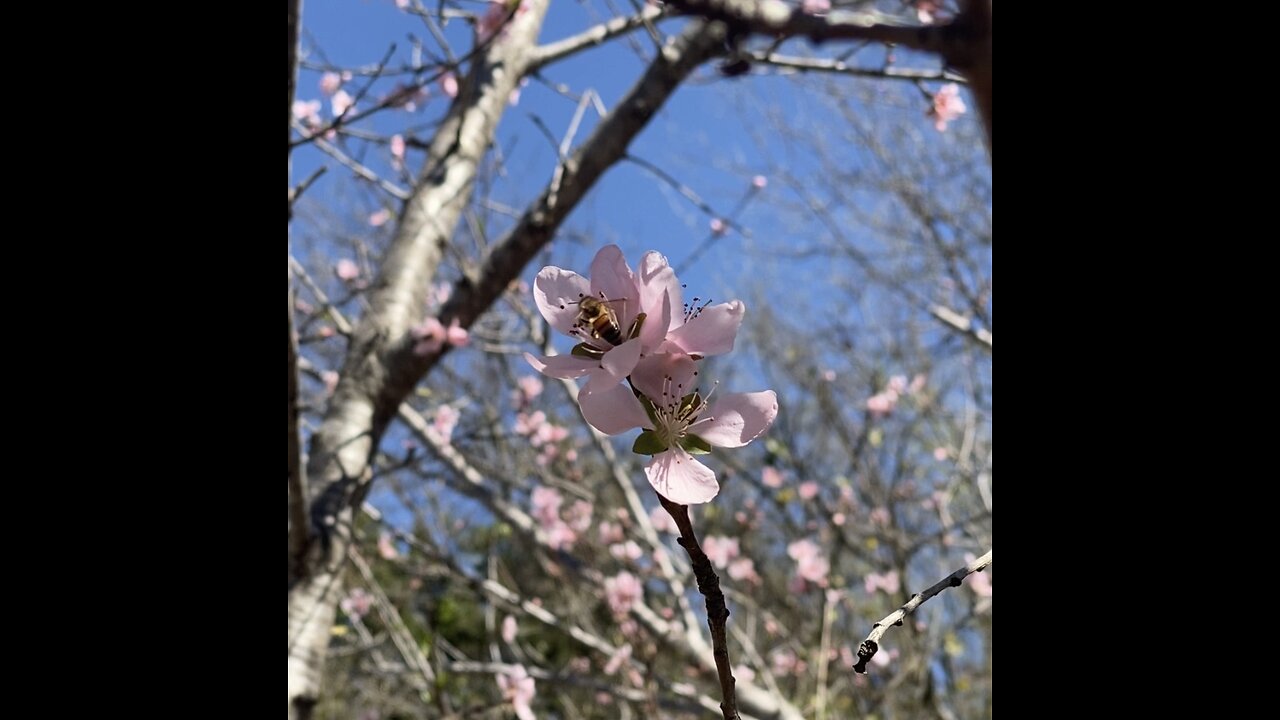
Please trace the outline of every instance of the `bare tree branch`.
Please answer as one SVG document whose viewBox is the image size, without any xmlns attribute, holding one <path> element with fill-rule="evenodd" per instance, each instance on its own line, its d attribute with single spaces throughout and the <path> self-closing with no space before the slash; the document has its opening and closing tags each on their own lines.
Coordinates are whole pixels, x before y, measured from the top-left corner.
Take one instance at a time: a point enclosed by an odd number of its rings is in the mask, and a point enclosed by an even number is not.
<svg viewBox="0 0 1280 720">
<path fill-rule="evenodd" d="M 296 565 L 302 563 L 309 535 L 308 529 L 305 472 L 302 460 L 302 447 L 299 422 L 299 391 L 297 334 L 294 327 L 295 297 L 291 288 L 288 294 L 289 309 L 288 330 L 289 360 L 288 383 L 288 446 L 289 528 L 288 535 L 290 571 L 291 575 L 300 570 Z"/>
<path fill-rule="evenodd" d="M 962 333 L 969 339 L 983 347 L 990 353 L 992 349 L 992 332 L 985 329 L 975 329 L 970 319 L 959 313 L 942 305 L 935 304 L 930 307 L 930 312 L 934 317 L 950 327 Z"/>
<path fill-rule="evenodd" d="M 746 54 L 755 62 L 772 66 L 806 72 L 821 72 L 877 79 L 893 79 L 913 81 L 941 81 L 967 83 L 967 79 L 951 71 L 902 68 L 892 66 L 881 68 L 863 68 L 852 66 L 837 58 L 818 58 L 778 55 L 771 52 L 758 51 Z"/>
<path fill-rule="evenodd" d="M 992 563 L 992 550 L 987 553 L 952 573 L 921 593 L 915 594 L 907 603 L 876 623 L 871 632 L 860 646 L 857 654 L 858 662 L 852 668 L 858 673 L 866 674 L 866 663 L 874 656 L 878 649 L 878 641 L 890 626 L 901 624 L 902 620 L 917 609 L 922 604 L 940 593 L 946 588 L 960 586 L 964 578 L 975 572 L 981 571 Z"/>
<path fill-rule="evenodd" d="M 593 27 L 579 34 L 543 45 L 536 49 L 530 61 L 529 70 L 534 73 L 547 65 L 581 51 L 598 45 L 610 39 L 644 26 L 645 23 L 665 17 L 668 13 L 666 9 L 646 5 L 638 15 L 617 17 Z"/>
</svg>

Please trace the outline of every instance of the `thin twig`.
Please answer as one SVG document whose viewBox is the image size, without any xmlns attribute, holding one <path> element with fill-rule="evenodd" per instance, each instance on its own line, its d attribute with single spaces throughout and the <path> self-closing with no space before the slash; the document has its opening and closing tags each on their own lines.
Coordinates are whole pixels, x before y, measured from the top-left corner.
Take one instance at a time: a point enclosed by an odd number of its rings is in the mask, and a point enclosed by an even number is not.
<svg viewBox="0 0 1280 720">
<path fill-rule="evenodd" d="M 614 37 L 633 31 L 646 23 L 663 17 L 668 11 L 664 8 L 647 6 L 638 14 L 625 17 L 617 17 L 588 29 L 578 34 L 540 46 L 535 50 L 529 66 L 531 71 L 535 71 L 551 63 L 588 48 L 596 46 Z"/>
<path fill-rule="evenodd" d="M 322 175 L 327 171 L 327 166 L 320 166 L 309 176 L 302 182 L 293 188 L 289 190 L 288 196 L 290 219 L 292 218 L 292 210 L 295 203 L 308 188 L 313 183 Z"/>
<path fill-rule="evenodd" d="M 930 313 L 937 319 L 956 330 L 983 347 L 989 352 L 992 350 L 992 335 L 991 331 L 979 328 L 975 329 L 970 319 L 955 311 L 944 306 L 936 304 L 930 307 Z"/>
<path fill-rule="evenodd" d="M 868 636 L 861 644 L 858 651 L 858 661 L 852 668 L 858 673 L 865 674 L 867 662 L 874 656 L 878 649 L 878 641 L 890 626 L 902 624 L 902 620 L 917 609 L 922 604 L 940 593 L 948 587 L 958 587 L 968 575 L 983 570 L 992 563 L 992 550 L 987 553 L 947 576 L 923 592 L 913 595 L 909 601 L 889 615 L 877 622 Z"/>
<path fill-rule="evenodd" d="M 679 544 L 684 547 L 690 558 L 699 590 L 705 597 L 708 622 L 712 637 L 713 654 L 721 687 L 723 701 L 720 707 L 725 720 L 739 720 L 735 689 L 736 681 L 733 675 L 727 648 L 726 622 L 730 613 L 726 605 L 724 595 L 719 586 L 719 580 L 708 557 L 699 545 L 690 520 L 687 506 L 675 503 L 658 493 L 659 501 L 675 522 L 680 532 Z"/>
</svg>

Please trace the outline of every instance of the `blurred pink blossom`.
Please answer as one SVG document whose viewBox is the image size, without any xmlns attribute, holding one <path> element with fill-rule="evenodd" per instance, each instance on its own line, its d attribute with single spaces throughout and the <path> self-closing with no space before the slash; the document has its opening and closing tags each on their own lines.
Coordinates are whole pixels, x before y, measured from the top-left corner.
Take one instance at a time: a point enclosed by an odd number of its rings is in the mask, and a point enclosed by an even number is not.
<svg viewBox="0 0 1280 720">
<path fill-rule="evenodd" d="M 556 519 L 553 525 L 546 529 L 546 538 L 548 546 L 553 550 L 568 550 L 572 548 L 577 539 L 577 534 L 562 520 Z"/>
<path fill-rule="evenodd" d="M 374 227 L 380 227 L 389 221 L 391 217 L 390 213 L 386 208 L 380 209 L 371 214 L 368 219 L 369 224 Z"/>
<path fill-rule="evenodd" d="M 526 405 L 531 402 L 543 392 L 544 387 L 543 383 L 538 376 L 523 376 L 517 380 L 517 390 L 514 397 L 516 403 L 522 405 Z"/>
<path fill-rule="evenodd" d="M 947 448 L 939 446 L 934 449 L 933 456 L 936 461 L 942 462 L 948 459 L 949 455 Z"/>
<path fill-rule="evenodd" d="M 593 504 L 586 500 L 578 499 L 569 508 L 567 512 L 567 524 L 577 533 L 583 533 L 587 531 L 591 524 L 593 509 Z"/>
<path fill-rule="evenodd" d="M 622 527 L 618 524 L 608 521 L 602 521 L 598 527 L 599 540 L 602 544 L 609 545 L 621 542 L 625 536 Z"/>
<path fill-rule="evenodd" d="M 935 119 L 935 127 L 939 132 L 944 132 L 948 123 L 955 120 L 967 110 L 966 105 L 960 97 L 959 85 L 953 83 L 946 84 L 934 95 L 932 105 L 927 114 Z"/>
<path fill-rule="evenodd" d="M 459 85 L 457 77 L 453 72 L 446 72 L 440 76 L 439 82 L 442 92 L 450 98 L 456 98 L 459 91 Z"/>
<path fill-rule="evenodd" d="M 752 179 L 752 187 L 758 190 L 766 188 L 769 180 L 763 175 L 755 175 Z"/>
<path fill-rule="evenodd" d="M 977 596 L 981 598 L 991 598 L 991 582 L 989 573 L 986 570 L 973 573 L 966 577 L 964 581 Z M 965 553 L 965 564 L 973 562 L 977 557 L 971 553 Z"/>
<path fill-rule="evenodd" d="M 889 510 L 884 507 L 876 507 L 870 513 L 870 518 L 873 523 L 886 528 L 890 523 L 891 518 Z"/>
<path fill-rule="evenodd" d="M 821 556 L 821 549 L 809 539 L 802 539 L 788 545 L 788 554 L 797 564 L 796 576 L 800 579 L 819 586 L 825 587 L 830 568 L 828 560 Z"/>
<path fill-rule="evenodd" d="M 359 267 L 353 260 L 346 258 L 341 258 L 335 265 L 335 272 L 338 278 L 344 281 L 352 281 L 359 277 L 360 273 Z"/>
<path fill-rule="evenodd" d="M 765 465 L 762 471 L 762 482 L 766 487 L 775 488 L 781 487 L 783 483 L 783 477 L 781 472 L 776 467 L 769 465 Z"/>
<path fill-rule="evenodd" d="M 908 384 L 908 380 L 905 375 L 895 375 L 890 378 L 887 389 L 898 395 L 902 395 L 906 392 Z"/>
<path fill-rule="evenodd" d="M 362 588 L 354 588 L 340 603 L 340 609 L 354 620 L 358 620 L 368 613 L 373 603 L 373 597 L 365 592 Z"/>
<path fill-rule="evenodd" d="M 635 541 L 629 540 L 624 543 L 613 544 L 609 549 L 612 556 L 620 560 L 628 560 L 633 562 L 639 559 L 643 556 L 643 551 Z"/>
<path fill-rule="evenodd" d="M 750 558 L 739 558 L 731 562 L 728 566 L 727 570 L 729 577 L 736 581 L 758 582 L 760 578 L 754 567 L 754 561 Z"/>
<path fill-rule="evenodd" d="M 416 342 L 414 350 L 415 354 L 425 356 L 439 351 L 443 345 L 446 335 L 446 330 L 436 317 L 427 317 L 421 324 L 411 329 L 410 333 Z"/>
<path fill-rule="evenodd" d="M 326 370 L 321 373 L 321 378 L 325 386 L 326 395 L 332 395 L 335 389 L 339 379 L 339 375 L 336 371 Z"/>
<path fill-rule="evenodd" d="M 653 508 L 650 514 L 650 520 L 656 531 L 675 535 L 679 535 L 679 530 L 674 521 L 666 510 L 660 506 Z"/>
<path fill-rule="evenodd" d="M 327 338 L 332 337 L 335 333 L 334 327 L 327 325 L 323 325 L 318 328 L 317 333 L 321 338 Z"/>
<path fill-rule="evenodd" d="M 724 220 L 720 218 L 711 218 L 709 225 L 711 232 L 715 235 L 724 235 L 727 231 L 728 227 Z"/>
<path fill-rule="evenodd" d="M 406 148 L 406 143 L 402 134 L 394 134 L 390 140 L 389 145 L 389 149 L 393 159 L 394 164 L 398 166 L 402 165 L 405 158 Z"/>
<path fill-rule="evenodd" d="M 476 26 L 479 41 L 483 42 L 493 36 L 506 22 L 508 13 L 505 3 L 497 0 L 491 0 L 485 13 L 478 21 Z"/>
<path fill-rule="evenodd" d="M 321 108 L 321 104 L 319 100 L 302 101 L 303 100 L 295 100 L 292 106 L 292 112 L 295 118 L 302 122 L 313 127 L 320 125 L 322 121 L 319 115 Z"/>
<path fill-rule="evenodd" d="M 844 513 L 840 512 L 835 512 L 832 517 L 832 521 L 836 526 L 841 527 L 847 522 L 847 517 Z"/>
<path fill-rule="evenodd" d="M 727 568 L 728 564 L 740 554 L 739 541 L 736 537 L 732 539 L 721 536 L 708 536 L 703 539 L 702 546 L 704 552 L 713 564 L 720 568 Z"/>
<path fill-rule="evenodd" d="M 454 430 L 460 417 L 460 412 L 448 404 L 439 406 L 436 411 L 433 420 L 433 426 L 436 431 L 446 442 L 450 440 Z"/>
<path fill-rule="evenodd" d="M 822 377 L 824 381 L 829 382 L 834 382 L 838 374 L 832 369 L 827 369 L 822 372 Z"/>
<path fill-rule="evenodd" d="M 755 679 L 755 672 L 750 668 L 746 666 L 735 666 L 732 670 L 734 676 L 740 680 L 740 681 L 750 683 Z"/>
<path fill-rule="evenodd" d="M 532 435 L 542 426 L 548 421 L 544 412 L 540 410 L 530 414 L 524 413 L 517 413 L 513 431 L 520 435 Z"/>
<path fill-rule="evenodd" d="M 907 391 L 908 393 L 913 394 L 919 393 L 925 387 L 927 380 L 926 376 L 922 374 L 918 374 L 913 377 Z"/>
<path fill-rule="evenodd" d="M 508 104 L 511 108 L 517 106 L 520 100 L 522 90 L 527 86 L 529 81 L 527 77 L 521 79 L 520 83 L 513 88 L 508 97 Z"/>
<path fill-rule="evenodd" d="M 936 14 L 940 8 L 940 3 L 936 0 L 915 0 L 917 18 L 921 23 L 928 24 L 935 22 Z"/>
<path fill-rule="evenodd" d="M 529 704 L 535 695 L 535 682 L 524 667 L 517 665 L 511 670 L 496 676 L 496 680 L 501 690 L 504 700 L 511 703 L 519 720 L 537 720 Z"/>
<path fill-rule="evenodd" d="M 612 613 L 617 617 L 625 617 L 630 611 L 632 607 L 643 595 L 643 586 L 637 578 L 628 572 L 624 571 L 617 575 L 605 579 L 604 584 L 606 600 Z"/>
<path fill-rule="evenodd" d="M 517 622 L 514 616 L 508 615 L 504 618 L 501 628 L 501 636 L 504 642 L 511 645 L 516 639 L 518 627 Z"/>
<path fill-rule="evenodd" d="M 322 76 L 319 82 L 319 86 L 322 93 L 326 96 L 333 96 L 340 87 L 343 81 L 340 74 L 332 72 L 325 72 Z"/>
<path fill-rule="evenodd" d="M 563 495 L 553 487 L 538 486 L 531 492 L 531 504 L 532 514 L 539 523 L 545 527 L 549 527 L 559 521 L 559 511 L 563 501 Z"/>
<path fill-rule="evenodd" d="M 454 318 L 451 323 L 446 332 L 446 341 L 451 345 L 458 347 L 466 347 L 469 343 L 469 334 L 467 330 L 461 327 L 458 319 Z"/>
<path fill-rule="evenodd" d="M 874 594 L 878 588 L 891 595 L 898 592 L 900 588 L 900 581 L 898 572 L 895 570 L 882 574 L 876 573 L 870 573 L 865 576 L 864 581 L 864 588 L 867 594 Z"/>
<path fill-rule="evenodd" d="M 331 106 L 332 112 L 335 118 L 343 115 L 349 111 L 354 110 L 354 99 L 344 90 L 339 90 L 333 94 L 331 101 Z"/>
<path fill-rule="evenodd" d="M 810 500 L 816 497 L 819 492 L 819 486 L 817 482 L 812 481 L 808 481 L 798 485 L 798 491 L 799 497 L 803 500 Z"/>
<path fill-rule="evenodd" d="M 894 409 L 898 400 L 898 394 L 890 391 L 884 391 L 869 398 L 866 402 L 866 408 L 875 415 L 886 415 Z"/>
<path fill-rule="evenodd" d="M 393 537 L 388 533 L 384 532 L 380 534 L 378 544 L 378 552 L 381 557 L 388 560 L 394 560 L 399 557 L 399 553 L 394 544 Z"/>
<path fill-rule="evenodd" d="M 828 12 L 831 8 L 831 4 L 830 0 L 803 0 L 801 6 L 801 10 L 805 13 L 813 15 L 822 14 Z"/>
</svg>

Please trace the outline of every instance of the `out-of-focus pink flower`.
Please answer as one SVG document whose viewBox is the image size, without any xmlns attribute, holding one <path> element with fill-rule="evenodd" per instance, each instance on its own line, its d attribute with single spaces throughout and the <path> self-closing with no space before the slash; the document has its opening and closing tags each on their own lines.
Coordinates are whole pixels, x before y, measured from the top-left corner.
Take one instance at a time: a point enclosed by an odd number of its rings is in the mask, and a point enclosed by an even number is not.
<svg viewBox="0 0 1280 720">
<path fill-rule="evenodd" d="M 517 413 L 514 425 L 514 430 L 518 435 L 527 436 L 536 433 L 547 421 L 545 413 L 539 410 L 532 413 Z"/>
<path fill-rule="evenodd" d="M 895 375 L 890 378 L 887 389 L 898 395 L 901 395 L 906 392 L 908 384 L 908 378 L 904 375 Z"/>
<path fill-rule="evenodd" d="M 821 556 L 821 549 L 809 539 L 802 539 L 788 545 L 788 554 L 797 564 L 796 577 L 802 580 L 820 586 L 825 587 L 830 568 L 828 560 Z"/>
<path fill-rule="evenodd" d="M 949 451 L 944 447 L 939 446 L 934 449 L 933 454 L 934 459 L 939 462 L 947 460 L 949 456 Z"/>
<path fill-rule="evenodd" d="M 853 651 L 849 646 L 845 645 L 840 648 L 840 654 L 841 664 L 847 668 L 856 664 L 856 656 Z"/>
<path fill-rule="evenodd" d="M 335 332 L 334 327 L 327 325 L 321 325 L 317 331 L 317 334 L 322 338 L 328 338 L 334 336 Z"/>
<path fill-rule="evenodd" d="M 712 218 L 709 223 L 710 231 L 715 235 L 724 235 L 728 229 L 726 222 L 720 218 Z"/>
<path fill-rule="evenodd" d="M 503 674 L 497 674 L 496 680 L 501 690 L 504 700 L 511 703 L 519 720 L 537 720 L 530 706 L 535 693 L 535 682 L 523 666 L 516 666 Z"/>
<path fill-rule="evenodd" d="M 927 379 L 925 375 L 921 374 L 917 374 L 912 379 L 907 391 L 912 395 L 919 393 L 925 386 Z"/>
<path fill-rule="evenodd" d="M 659 506 L 650 511 L 650 520 L 656 531 L 675 535 L 679 535 L 679 529 L 670 515 L 663 507 Z"/>
<path fill-rule="evenodd" d="M 340 609 L 354 620 L 358 620 L 368 613 L 373 603 L 373 597 L 367 593 L 361 588 L 354 588 L 340 603 Z"/>
<path fill-rule="evenodd" d="M 394 540 L 389 533 L 384 532 L 379 535 L 378 548 L 379 555 L 386 560 L 394 560 L 399 558 L 399 553 L 394 544 Z"/>
<path fill-rule="evenodd" d="M 897 648 L 889 650 L 882 650 L 878 652 L 871 658 L 871 662 L 878 667 L 883 668 L 888 667 L 891 663 L 899 654 Z"/>
<path fill-rule="evenodd" d="M 798 485 L 798 491 L 799 497 L 803 500 L 810 500 L 816 497 L 819 492 L 819 486 L 817 482 L 812 481 L 808 481 Z"/>
<path fill-rule="evenodd" d="M 439 82 L 442 92 L 450 98 L 456 98 L 459 91 L 459 85 L 457 77 L 453 72 L 446 72 L 440 76 Z"/>
<path fill-rule="evenodd" d="M 587 531 L 591 524 L 593 509 L 593 504 L 586 500 L 578 499 L 569 508 L 567 512 L 567 523 L 576 533 L 583 533 Z"/>
<path fill-rule="evenodd" d="M 628 572 L 624 571 L 617 575 L 605 579 L 604 584 L 605 594 L 607 603 L 612 613 L 619 618 L 625 617 L 630 611 L 633 605 L 643 597 L 643 585 L 637 578 Z"/>
<path fill-rule="evenodd" d="M 516 638 L 518 627 L 517 622 L 514 616 L 508 615 L 504 618 L 501 628 L 501 636 L 504 642 L 508 644 L 512 644 Z"/>
<path fill-rule="evenodd" d="M 325 386 L 326 395 L 332 395 L 339 380 L 339 375 L 336 371 L 326 370 L 321 373 L 321 378 Z"/>
<path fill-rule="evenodd" d="M 832 517 L 832 521 L 836 526 L 841 527 L 847 522 L 847 517 L 845 513 L 839 512 L 835 512 Z"/>
<path fill-rule="evenodd" d="M 616 650 L 610 658 L 603 670 L 604 674 L 609 675 L 615 674 L 632 656 L 632 645 L 628 642 Z"/>
<path fill-rule="evenodd" d="M 449 441 L 460 417 L 460 412 L 451 406 L 446 404 L 437 408 L 433 421 L 433 427 L 443 440 Z"/>
<path fill-rule="evenodd" d="M 869 397 L 866 403 L 866 409 L 876 415 L 886 415 L 894 409 L 898 400 L 898 394 L 890 391 L 885 391 Z"/>
<path fill-rule="evenodd" d="M 360 273 L 359 266 L 353 261 L 347 258 L 341 258 L 335 265 L 335 272 L 338 278 L 344 281 L 352 281 L 359 277 Z"/>
<path fill-rule="evenodd" d="M 915 0 L 917 19 L 922 23 L 929 24 L 935 22 L 936 14 L 940 8 L 940 3 L 935 0 Z"/>
<path fill-rule="evenodd" d="M 882 527 L 887 527 L 890 523 L 891 517 L 888 509 L 884 507 L 876 507 L 870 513 L 870 518 L 873 523 L 881 526 Z"/>
<path fill-rule="evenodd" d="M 623 528 L 618 524 L 608 521 L 602 521 L 598 527 L 599 538 L 601 543 L 606 545 L 610 545 L 621 542 L 624 538 Z"/>
<path fill-rule="evenodd" d="M 421 356 L 429 355 L 440 350 L 444 343 L 446 336 L 446 330 L 436 317 L 428 317 L 422 323 L 411 330 L 411 335 L 416 341 L 414 352 Z"/>
<path fill-rule="evenodd" d="M 344 90 L 341 89 L 334 93 L 331 99 L 331 107 L 333 115 L 336 117 L 342 116 L 350 110 L 354 110 L 354 99 Z"/>
<path fill-rule="evenodd" d="M 508 97 L 508 104 L 511 108 L 517 106 L 520 100 L 522 90 L 528 85 L 528 77 L 522 79 L 518 85 L 513 88 Z"/>
<path fill-rule="evenodd" d="M 753 559 L 749 558 L 740 558 L 731 562 L 728 566 L 727 570 L 729 577 L 736 581 L 741 581 L 758 582 L 760 578 L 754 567 Z"/>
<path fill-rule="evenodd" d="M 826 13 L 831 9 L 831 4 L 830 0 L 802 0 L 801 9 L 804 13 L 815 15 Z"/>
<path fill-rule="evenodd" d="M 461 327 L 458 319 L 454 318 L 451 323 L 446 332 L 446 341 L 451 345 L 458 347 L 466 347 L 469 343 L 469 334 L 467 330 Z"/>
<path fill-rule="evenodd" d="M 986 570 L 978 572 L 972 573 L 966 577 L 964 581 L 977 596 L 981 598 L 991 598 L 991 582 L 989 573 Z M 965 558 L 966 564 L 973 562 L 977 557 L 971 553 L 966 553 Z"/>
<path fill-rule="evenodd" d="M 769 657 L 774 675 L 782 675 L 793 674 L 797 676 L 803 675 L 807 668 L 807 663 L 801 659 L 791 650 L 787 648 L 782 648 L 772 652 Z"/>
<path fill-rule="evenodd" d="M 944 132 L 948 123 L 955 120 L 967 110 L 966 106 L 959 94 L 959 86 L 953 82 L 945 85 L 934 95 L 932 105 L 927 114 L 935 120 L 935 127 L 939 132 Z"/>
<path fill-rule="evenodd" d="M 610 554 L 617 559 L 634 562 L 640 559 L 644 554 L 642 550 L 635 541 L 629 540 L 624 543 L 620 543 L 609 546 Z"/>
<path fill-rule="evenodd" d="M 410 5 L 410 0 L 395 0 L 396 7 L 399 9 L 407 9 Z"/>
<path fill-rule="evenodd" d="M 295 118 L 302 122 L 313 127 L 320 125 L 322 121 L 319 115 L 321 108 L 321 104 L 319 100 L 302 101 L 303 100 L 295 100 L 292 106 L 292 112 Z"/>
<path fill-rule="evenodd" d="M 557 519 L 554 524 L 545 531 L 546 539 L 548 546 L 553 550 L 568 550 L 572 548 L 577 539 L 577 534 L 566 523 L 561 520 Z"/>
<path fill-rule="evenodd" d="M 406 148 L 406 143 L 402 134 L 394 134 L 390 140 L 389 145 L 389 149 L 393 159 L 393 163 L 398 166 L 402 165 L 405 158 Z"/>
<path fill-rule="evenodd" d="M 319 86 L 322 93 L 326 96 L 333 96 L 340 87 L 343 81 L 340 74 L 332 72 L 325 72 L 322 76 L 319 82 Z"/>
<path fill-rule="evenodd" d="M 380 209 L 371 214 L 368 219 L 369 224 L 374 227 L 379 227 L 387 223 L 391 217 L 389 210 L 385 209 Z"/>
<path fill-rule="evenodd" d="M 749 683 L 753 681 L 755 677 L 755 672 L 750 668 L 746 666 L 735 666 L 732 671 L 735 677 L 739 679 L 740 681 Z"/>
<path fill-rule="evenodd" d="M 834 382 L 838 374 L 833 370 L 827 369 L 822 371 L 821 376 L 825 382 Z"/>
<path fill-rule="evenodd" d="M 512 393 L 512 399 L 514 404 L 523 407 L 528 405 L 543 392 L 544 387 L 542 381 L 536 376 L 523 376 L 517 380 L 517 387 L 516 391 Z"/>
<path fill-rule="evenodd" d="M 766 188 L 769 180 L 763 175 L 755 175 L 752 179 L 752 187 L 758 190 Z"/>
<path fill-rule="evenodd" d="M 775 467 L 767 464 L 762 471 L 762 482 L 766 487 L 775 488 L 781 487 L 783 483 L 783 477 L 781 472 Z"/>
<path fill-rule="evenodd" d="M 870 573 L 864 577 L 864 588 L 867 594 L 874 594 L 878 588 L 886 593 L 891 595 L 898 592 L 900 588 L 900 580 L 898 572 L 895 569 L 883 574 L 875 573 Z"/>
<path fill-rule="evenodd" d="M 559 521 L 559 511 L 563 501 L 563 495 L 553 487 L 538 486 L 531 492 L 531 507 L 534 518 L 545 527 L 553 524 Z"/>
<path fill-rule="evenodd" d="M 720 568 L 726 568 L 731 561 L 740 555 L 739 539 L 720 536 L 708 536 L 703 539 L 702 546 L 704 552 L 714 565 Z"/>
</svg>

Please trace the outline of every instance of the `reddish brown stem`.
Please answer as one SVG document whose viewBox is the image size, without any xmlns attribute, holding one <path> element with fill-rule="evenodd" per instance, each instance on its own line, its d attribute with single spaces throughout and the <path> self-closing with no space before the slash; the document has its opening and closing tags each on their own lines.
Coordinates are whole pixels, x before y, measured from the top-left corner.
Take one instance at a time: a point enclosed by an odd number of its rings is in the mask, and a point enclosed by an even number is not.
<svg viewBox="0 0 1280 720">
<path fill-rule="evenodd" d="M 726 622 L 730 613 L 719 585 L 719 580 L 709 559 L 699 545 L 693 529 L 686 505 L 677 504 L 658 494 L 661 504 L 673 519 L 680 533 L 679 544 L 686 550 L 691 562 L 698 588 L 705 598 L 709 626 L 712 637 L 713 654 L 722 691 L 721 708 L 724 720 L 740 720 L 736 705 L 735 679 L 732 673 L 727 646 Z"/>
</svg>

